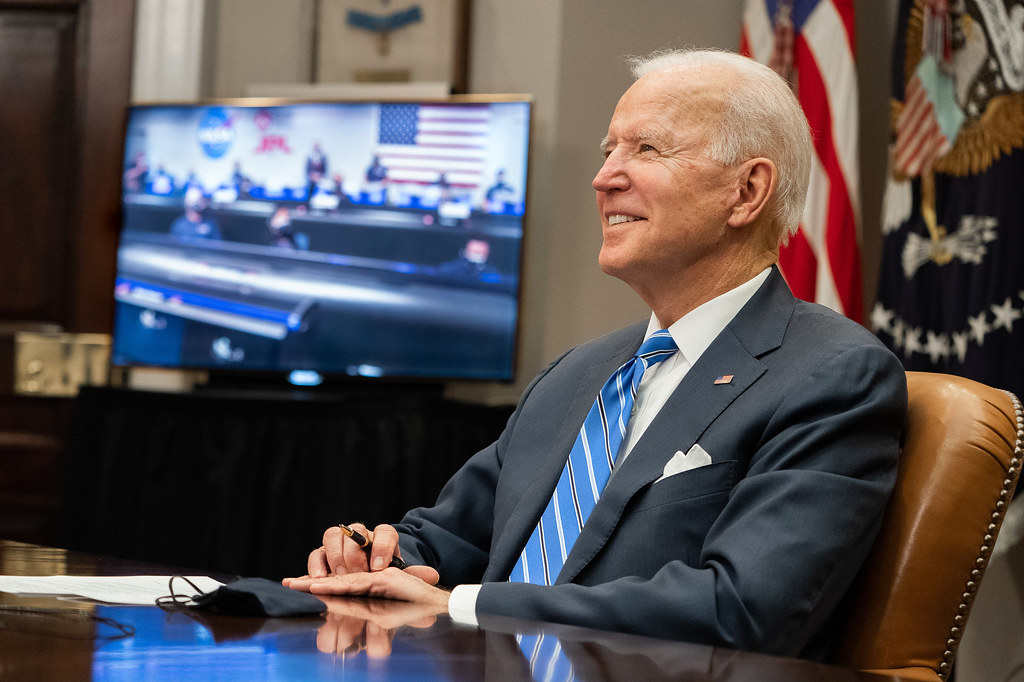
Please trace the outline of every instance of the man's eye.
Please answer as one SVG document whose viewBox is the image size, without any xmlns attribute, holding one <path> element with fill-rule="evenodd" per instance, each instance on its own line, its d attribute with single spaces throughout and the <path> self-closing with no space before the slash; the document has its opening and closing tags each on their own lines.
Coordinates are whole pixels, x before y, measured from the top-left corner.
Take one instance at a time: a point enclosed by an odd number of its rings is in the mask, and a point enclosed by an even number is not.
<svg viewBox="0 0 1024 682">
<path fill-rule="evenodd" d="M 641 143 L 639 146 L 640 153 L 657 151 L 656 148 L 649 144 L 645 143 Z"/>
</svg>

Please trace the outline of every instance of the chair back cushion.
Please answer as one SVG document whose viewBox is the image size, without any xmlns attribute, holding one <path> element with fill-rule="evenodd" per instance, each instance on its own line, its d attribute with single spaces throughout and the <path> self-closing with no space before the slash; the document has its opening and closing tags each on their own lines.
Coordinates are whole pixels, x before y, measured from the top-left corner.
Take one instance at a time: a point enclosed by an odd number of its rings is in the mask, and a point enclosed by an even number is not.
<svg viewBox="0 0 1024 682">
<path fill-rule="evenodd" d="M 1021 405 L 1013 395 L 967 379 L 942 374 L 907 372 L 909 402 L 897 483 L 887 508 L 878 540 L 855 583 L 849 604 L 851 610 L 836 662 L 859 669 L 887 672 L 920 679 L 946 678 L 1006 509 L 1012 497 L 1019 471 L 1022 426 Z"/>
</svg>

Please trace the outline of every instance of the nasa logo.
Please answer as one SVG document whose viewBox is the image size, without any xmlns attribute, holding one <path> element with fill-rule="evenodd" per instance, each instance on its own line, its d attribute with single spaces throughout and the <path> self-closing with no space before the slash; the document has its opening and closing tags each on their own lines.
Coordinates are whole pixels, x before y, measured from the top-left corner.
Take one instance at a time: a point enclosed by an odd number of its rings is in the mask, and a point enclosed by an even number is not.
<svg viewBox="0 0 1024 682">
<path fill-rule="evenodd" d="M 200 122 L 196 137 L 206 155 L 212 158 L 220 158 L 229 150 L 235 139 L 235 131 L 230 113 L 224 108 L 210 108 L 205 114 Z"/>
</svg>

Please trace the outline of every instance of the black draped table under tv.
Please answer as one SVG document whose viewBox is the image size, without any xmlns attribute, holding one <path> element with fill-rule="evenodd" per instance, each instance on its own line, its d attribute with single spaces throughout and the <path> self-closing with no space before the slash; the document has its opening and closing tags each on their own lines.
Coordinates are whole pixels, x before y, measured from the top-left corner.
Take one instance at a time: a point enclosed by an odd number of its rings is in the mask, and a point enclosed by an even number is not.
<svg viewBox="0 0 1024 682">
<path fill-rule="evenodd" d="M 277 578 L 304 572 L 306 554 L 319 543 L 323 529 L 338 522 L 394 522 L 410 507 L 431 504 L 447 479 L 472 454 L 498 437 L 512 409 L 451 401 L 429 391 L 357 388 L 327 396 L 203 391 L 181 394 L 89 387 L 77 397 L 65 473 L 66 486 L 62 501 L 62 543 L 69 548 L 144 561 L 162 562 L 231 574 Z"/>
</svg>

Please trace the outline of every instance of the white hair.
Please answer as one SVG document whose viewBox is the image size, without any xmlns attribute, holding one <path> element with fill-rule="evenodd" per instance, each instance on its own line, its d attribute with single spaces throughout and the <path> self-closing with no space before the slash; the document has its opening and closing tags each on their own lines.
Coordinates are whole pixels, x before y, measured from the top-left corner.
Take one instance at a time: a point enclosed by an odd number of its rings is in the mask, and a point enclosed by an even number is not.
<svg viewBox="0 0 1024 682">
<path fill-rule="evenodd" d="M 725 70 L 739 76 L 742 87 L 722 88 L 722 108 L 703 125 L 707 157 L 724 164 L 734 165 L 756 157 L 764 157 L 773 161 L 778 171 L 777 194 L 769 214 L 778 230 L 778 240 L 784 244 L 797 229 L 803 212 L 809 180 L 813 149 L 809 126 L 800 104 L 786 81 L 770 68 L 746 57 L 726 51 L 709 49 L 660 50 L 647 57 L 632 57 L 628 59 L 634 78 L 638 79 L 650 73 L 677 67 L 694 67 Z"/>
</svg>

